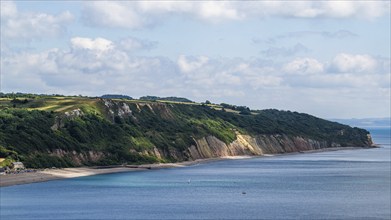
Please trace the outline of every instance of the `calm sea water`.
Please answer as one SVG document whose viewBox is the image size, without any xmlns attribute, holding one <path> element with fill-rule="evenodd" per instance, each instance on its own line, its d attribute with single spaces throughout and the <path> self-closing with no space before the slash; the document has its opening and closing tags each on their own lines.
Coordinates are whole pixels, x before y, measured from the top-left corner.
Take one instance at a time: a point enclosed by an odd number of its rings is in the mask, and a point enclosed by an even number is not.
<svg viewBox="0 0 391 220">
<path fill-rule="evenodd" d="M 390 128 L 369 128 L 376 143 L 383 144 L 381 149 L 349 150 L 308 154 L 287 155 L 239 160 L 222 161 L 188 167 L 95 176 L 0 188 L 0 219 L 7 219 L 160 219 L 391 219 L 390 202 L 391 187 L 390 160 Z"/>
</svg>

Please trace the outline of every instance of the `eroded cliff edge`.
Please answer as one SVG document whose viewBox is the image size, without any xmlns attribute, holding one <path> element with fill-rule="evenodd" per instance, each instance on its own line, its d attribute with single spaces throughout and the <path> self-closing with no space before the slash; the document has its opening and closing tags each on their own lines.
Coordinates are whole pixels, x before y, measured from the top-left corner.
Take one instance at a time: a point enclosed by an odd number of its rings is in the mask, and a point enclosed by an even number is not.
<svg viewBox="0 0 391 220">
<path fill-rule="evenodd" d="M 258 135 L 254 137 L 247 135 L 237 134 L 237 139 L 231 143 L 227 144 L 213 136 L 209 136 L 196 140 L 194 145 L 191 145 L 187 150 L 180 152 L 174 149 L 168 152 L 166 151 L 162 151 L 155 147 L 153 150 L 141 152 L 144 154 L 162 159 L 166 157 L 172 157 L 180 161 L 213 158 L 235 156 L 259 156 L 269 154 L 278 154 L 308 151 L 339 147 L 341 147 L 341 145 L 337 143 L 332 143 L 330 144 L 326 141 L 319 141 L 301 137 L 290 137 L 286 135 Z M 372 143 L 370 139 L 368 139 L 368 144 L 364 147 L 372 147 Z"/>
</svg>

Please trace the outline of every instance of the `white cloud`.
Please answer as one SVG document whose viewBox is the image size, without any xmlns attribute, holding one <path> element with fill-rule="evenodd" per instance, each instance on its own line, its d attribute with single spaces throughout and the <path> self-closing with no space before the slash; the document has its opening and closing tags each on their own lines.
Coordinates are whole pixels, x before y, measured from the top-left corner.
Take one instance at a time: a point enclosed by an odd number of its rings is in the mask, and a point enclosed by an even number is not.
<svg viewBox="0 0 391 220">
<path fill-rule="evenodd" d="M 178 66 L 181 71 L 186 73 L 191 72 L 200 68 L 207 63 L 209 59 L 205 56 L 201 56 L 196 58 L 191 57 L 187 57 L 183 55 L 180 55 L 177 62 Z"/>
<path fill-rule="evenodd" d="M 317 60 L 313 58 L 298 58 L 284 65 L 282 69 L 285 72 L 290 74 L 305 75 L 321 73 L 324 71 L 324 65 L 320 62 Z"/>
<path fill-rule="evenodd" d="M 326 90 L 331 89 L 361 88 L 365 87 L 370 88 L 386 88 L 385 85 L 390 83 L 384 82 L 385 75 L 378 74 L 374 75 L 365 74 L 358 77 L 354 74 L 343 73 L 345 74 L 322 74 L 306 76 L 307 77 L 301 76 L 289 79 L 288 84 L 294 88 L 299 87 L 303 88 L 324 89 Z"/>
<path fill-rule="evenodd" d="M 197 65 L 197 68 L 191 69 L 193 71 L 183 71 L 183 67 L 178 66 L 182 73 L 182 79 L 188 86 L 200 89 L 203 89 L 204 94 L 209 94 L 212 89 L 227 89 L 241 93 L 245 93 L 245 91 L 253 90 L 257 90 L 270 87 L 276 87 L 280 86 L 283 80 L 276 72 L 275 68 L 266 64 L 268 63 L 261 60 L 247 60 L 239 59 L 217 58 L 219 59 L 203 58 L 209 60 L 201 65 Z M 183 55 L 177 60 L 182 61 L 184 57 Z M 192 64 L 199 64 L 200 61 L 196 62 Z M 202 60 L 199 57 L 198 60 Z"/>
<path fill-rule="evenodd" d="M 385 1 L 336 1 L 279 1 L 275 2 L 269 1 L 254 2 L 251 8 L 247 8 L 249 14 L 261 11 L 265 16 L 279 16 L 303 18 L 343 18 L 358 17 L 367 19 L 371 19 L 382 16 L 389 13 L 390 2 Z"/>
<path fill-rule="evenodd" d="M 138 7 L 133 7 L 133 3 L 126 2 L 104 1 L 93 1 L 91 2 L 86 2 L 82 15 L 82 18 L 87 24 L 92 25 L 104 26 L 120 28 L 137 28 L 143 26 L 145 23 L 145 17 L 141 16 L 137 11 Z"/>
<path fill-rule="evenodd" d="M 270 88 L 296 87 L 305 88 L 356 88 L 364 86 L 382 88 L 390 87 L 387 77 L 389 76 L 390 62 L 384 58 L 367 58 L 369 56 L 338 54 L 333 61 L 322 62 L 310 57 L 294 59 L 286 63 L 275 63 L 271 61 L 256 59 L 244 59 L 212 58 L 204 56 L 179 56 L 176 61 L 163 57 L 142 57 L 136 56 L 119 46 L 122 41 L 112 41 L 103 38 L 89 39 L 91 38 L 73 37 L 69 49 L 52 49 L 40 52 L 10 52 L 1 57 L 2 71 L 5 77 L 3 85 L 10 91 L 24 91 L 25 84 L 11 84 L 21 78 L 29 78 L 33 77 L 40 81 L 37 92 L 44 88 L 55 90 L 61 87 L 65 91 L 72 89 L 83 91 L 87 94 L 96 94 L 103 90 L 109 92 L 114 88 L 124 88 L 125 92 L 146 94 L 150 89 L 153 94 L 160 91 L 174 91 L 187 94 L 191 91 L 197 91 L 197 95 L 203 94 L 207 95 L 213 91 L 222 90 L 231 90 L 246 94 Z M 373 62 L 382 64 L 377 66 L 376 72 L 359 72 L 373 68 Z M 337 67 L 341 74 L 330 74 L 336 71 L 327 66 L 331 64 Z M 47 86 L 42 86 L 43 82 Z"/>
<path fill-rule="evenodd" d="M 113 43 L 113 42 L 109 40 L 103 38 L 99 38 L 93 39 L 95 40 L 88 38 L 76 37 L 71 39 L 71 43 L 73 48 L 78 49 L 85 49 L 101 51 L 106 51 L 114 48 Z"/>
<path fill-rule="evenodd" d="M 382 16 L 389 13 L 388 11 L 390 3 L 386 1 L 362 1 L 358 2 L 338 1 L 291 1 L 262 1 L 248 2 L 202 1 L 198 2 L 190 1 L 186 2 L 168 1 L 138 1 L 134 2 L 122 1 L 99 1 L 97 2 L 86 2 L 83 12 L 83 19 L 88 25 L 98 26 L 126 28 L 140 28 L 161 22 L 161 17 L 172 16 L 185 16 L 213 23 L 232 20 L 238 20 L 269 17 L 323 18 L 341 18 L 360 17 L 370 19 Z"/>
<path fill-rule="evenodd" d="M 247 77 L 249 83 L 252 88 L 256 90 L 267 87 L 277 87 L 281 85 L 283 80 L 282 78 L 278 76 L 266 75 L 259 75 L 261 76 L 251 77 Z"/>
<path fill-rule="evenodd" d="M 314 2 L 308 1 L 296 1 L 292 2 L 286 1 L 261 1 L 257 2 L 252 2 L 244 5 L 241 9 L 245 12 L 247 17 L 270 17 L 274 16 L 279 17 L 290 17 L 307 18 L 311 18 L 319 16 L 322 12 L 321 8 L 318 4 L 314 4 Z"/>
<path fill-rule="evenodd" d="M 322 62 L 310 57 L 294 59 L 286 63 L 276 63 L 268 60 L 233 58 L 214 58 L 203 56 L 179 56 L 177 60 L 173 60 L 163 57 L 145 57 L 135 56 L 120 45 L 122 41 L 113 41 L 102 38 L 92 38 L 73 37 L 67 49 L 52 49 L 40 52 L 10 52 L 1 57 L 2 75 L 2 92 L 20 91 L 24 92 L 98 95 L 106 93 L 121 93 L 136 97 L 144 95 L 173 96 L 182 96 L 201 101 L 212 98 L 213 102 L 228 102 L 240 105 L 248 105 L 254 108 L 283 108 L 293 110 L 310 111 L 311 107 L 297 103 L 307 102 L 323 108 L 332 105 L 344 108 L 351 106 L 359 107 L 363 104 L 358 98 L 369 97 L 376 97 L 368 102 L 375 104 L 387 101 L 390 88 L 389 74 L 390 64 L 389 59 L 370 57 L 377 62 L 376 72 L 361 72 L 357 74 L 351 71 L 365 69 L 359 66 L 351 64 L 342 67 L 350 71 L 333 74 L 328 66 L 335 60 Z M 349 54 L 358 62 L 363 62 L 363 55 Z"/>
<path fill-rule="evenodd" d="M 358 7 L 357 8 L 355 7 L 360 4 L 356 4 L 358 2 L 342 1 L 330 1 L 324 3 L 325 10 L 326 12 L 325 13 L 334 17 L 348 17 L 354 15 L 354 14 Z"/>
<path fill-rule="evenodd" d="M 369 72 L 374 71 L 377 66 L 377 62 L 375 59 L 368 55 L 364 54 L 353 54 L 339 53 L 333 60 L 331 64 L 331 71 L 356 73 Z"/>
<path fill-rule="evenodd" d="M 261 59 L 260 62 L 256 61 L 242 61 L 233 68 L 231 69 L 231 73 L 235 73 L 242 80 L 244 85 L 256 90 L 267 87 L 277 87 L 281 85 L 283 78 L 279 75 L 274 67 L 269 65 L 269 63 L 264 63 Z"/>
<path fill-rule="evenodd" d="M 360 17 L 372 19 L 383 15 L 389 13 L 390 5 L 390 1 L 326 1 L 322 2 L 323 12 L 323 16 L 328 16 L 338 18 L 356 17 Z"/>
<path fill-rule="evenodd" d="M 60 36 L 66 32 L 66 26 L 71 23 L 74 19 L 74 17 L 69 11 L 65 11 L 59 14 L 55 15 L 43 13 L 25 12 L 19 12 L 16 6 L 13 2 L 5 1 L 6 2 L 1 1 L 1 23 L 2 29 L 1 36 L 7 39 L 38 39 L 48 37 L 56 37 Z"/>
<path fill-rule="evenodd" d="M 196 9 L 198 15 L 203 19 L 208 20 L 213 22 L 217 22 L 223 20 L 238 20 L 244 17 L 238 14 L 241 13 L 236 9 L 234 5 L 229 2 L 223 2 L 211 1 L 209 2 L 203 2 L 199 5 L 195 5 L 194 7 L 198 7 L 200 8 Z"/>
<path fill-rule="evenodd" d="M 124 92 L 131 93 L 144 91 L 139 95 L 152 94 L 168 87 L 165 79 L 176 78 L 172 76 L 178 72 L 175 63 L 163 57 L 142 57 L 132 56 L 128 50 L 119 46 L 125 42 L 119 41 L 113 41 L 103 38 L 98 38 L 94 39 L 79 37 L 75 37 L 70 40 L 69 49 L 52 49 L 39 52 L 23 52 L 9 51 L 6 55 L 1 57 L 2 77 L 2 91 L 30 91 L 40 93 L 91 94 L 92 95 L 114 92 Z"/>
<path fill-rule="evenodd" d="M 86 24 L 94 26 L 99 26 L 119 28 L 140 28 L 146 26 L 154 25 L 161 22 L 163 16 L 182 15 L 198 18 L 197 19 L 213 22 L 219 22 L 225 20 L 236 20 L 242 18 L 232 3 L 228 2 L 216 2 L 212 1 L 198 2 L 159 1 L 141 1 L 137 2 L 117 1 L 100 1 L 96 2 L 86 2 L 83 12 L 83 19 Z"/>
<path fill-rule="evenodd" d="M 3 19 L 16 16 L 17 12 L 17 8 L 14 2 L 10 1 L 2 1 L 0 2 L 1 18 Z"/>
<path fill-rule="evenodd" d="M 90 25 L 99 26 L 129 28 L 139 28 L 155 24 L 161 22 L 163 16 L 185 16 L 203 20 L 207 22 L 216 23 L 224 21 L 268 17 L 272 16 L 281 17 L 314 18 L 339 18 L 360 17 L 370 19 L 382 16 L 389 13 L 389 2 L 385 1 L 362 1 L 358 2 L 346 1 L 296 1 L 292 2 L 286 1 L 267 1 L 245 2 L 205 1 L 198 2 L 156 1 L 142 1 L 138 2 L 116 1 L 100 1 L 96 2 L 86 2 L 84 7 L 83 18 L 85 22 Z"/>
</svg>

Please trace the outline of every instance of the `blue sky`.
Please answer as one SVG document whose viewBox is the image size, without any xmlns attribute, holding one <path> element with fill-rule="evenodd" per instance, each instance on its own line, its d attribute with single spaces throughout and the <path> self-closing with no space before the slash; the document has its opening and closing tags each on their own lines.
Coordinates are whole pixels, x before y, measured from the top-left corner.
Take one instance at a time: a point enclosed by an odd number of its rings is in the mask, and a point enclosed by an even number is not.
<svg viewBox="0 0 391 220">
<path fill-rule="evenodd" d="M 21 92 L 99 95 L 110 93 L 126 94 L 136 98 L 143 95 L 174 96 L 186 97 L 195 101 L 209 100 L 216 103 L 225 102 L 257 109 L 273 108 L 303 112 L 326 118 L 390 117 L 390 1 L 255 1 L 242 2 L 228 1 L 224 2 L 206 1 L 110 1 L 7 1 L 1 0 L 1 92 Z"/>
</svg>

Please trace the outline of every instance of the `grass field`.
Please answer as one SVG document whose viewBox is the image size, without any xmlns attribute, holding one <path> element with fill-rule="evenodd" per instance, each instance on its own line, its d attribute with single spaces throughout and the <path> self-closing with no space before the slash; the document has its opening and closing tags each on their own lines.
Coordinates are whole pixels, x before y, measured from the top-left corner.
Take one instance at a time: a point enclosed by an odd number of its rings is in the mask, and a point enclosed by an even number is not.
<svg viewBox="0 0 391 220">
<path fill-rule="evenodd" d="M 79 108 L 83 108 L 84 110 L 91 111 L 99 111 L 99 107 L 97 103 L 98 103 L 99 99 L 78 97 L 44 97 L 46 98 L 26 99 L 16 99 L 17 101 L 13 99 L 7 98 L 0 98 L 0 109 L 9 108 L 21 108 L 31 110 L 38 110 L 60 112 L 64 112 L 75 109 Z"/>
<path fill-rule="evenodd" d="M 80 109 L 84 112 L 89 113 L 99 114 L 103 114 L 104 110 L 99 98 L 71 96 L 47 96 L 39 97 L 40 96 L 32 98 L 0 98 L 0 109 L 11 108 L 21 108 L 29 110 L 37 110 L 58 112 L 62 113 L 76 109 Z M 145 100 L 139 100 L 135 99 L 131 100 L 123 99 L 111 99 L 117 101 L 121 101 L 127 103 L 163 103 L 172 104 L 195 105 L 205 105 L 216 110 L 221 110 L 224 108 L 220 105 L 216 104 L 208 104 L 192 102 L 185 102 L 162 100 L 151 101 Z M 227 112 L 239 114 L 240 111 L 227 108 L 223 109 Z M 252 112 L 253 115 L 258 113 Z"/>
</svg>

